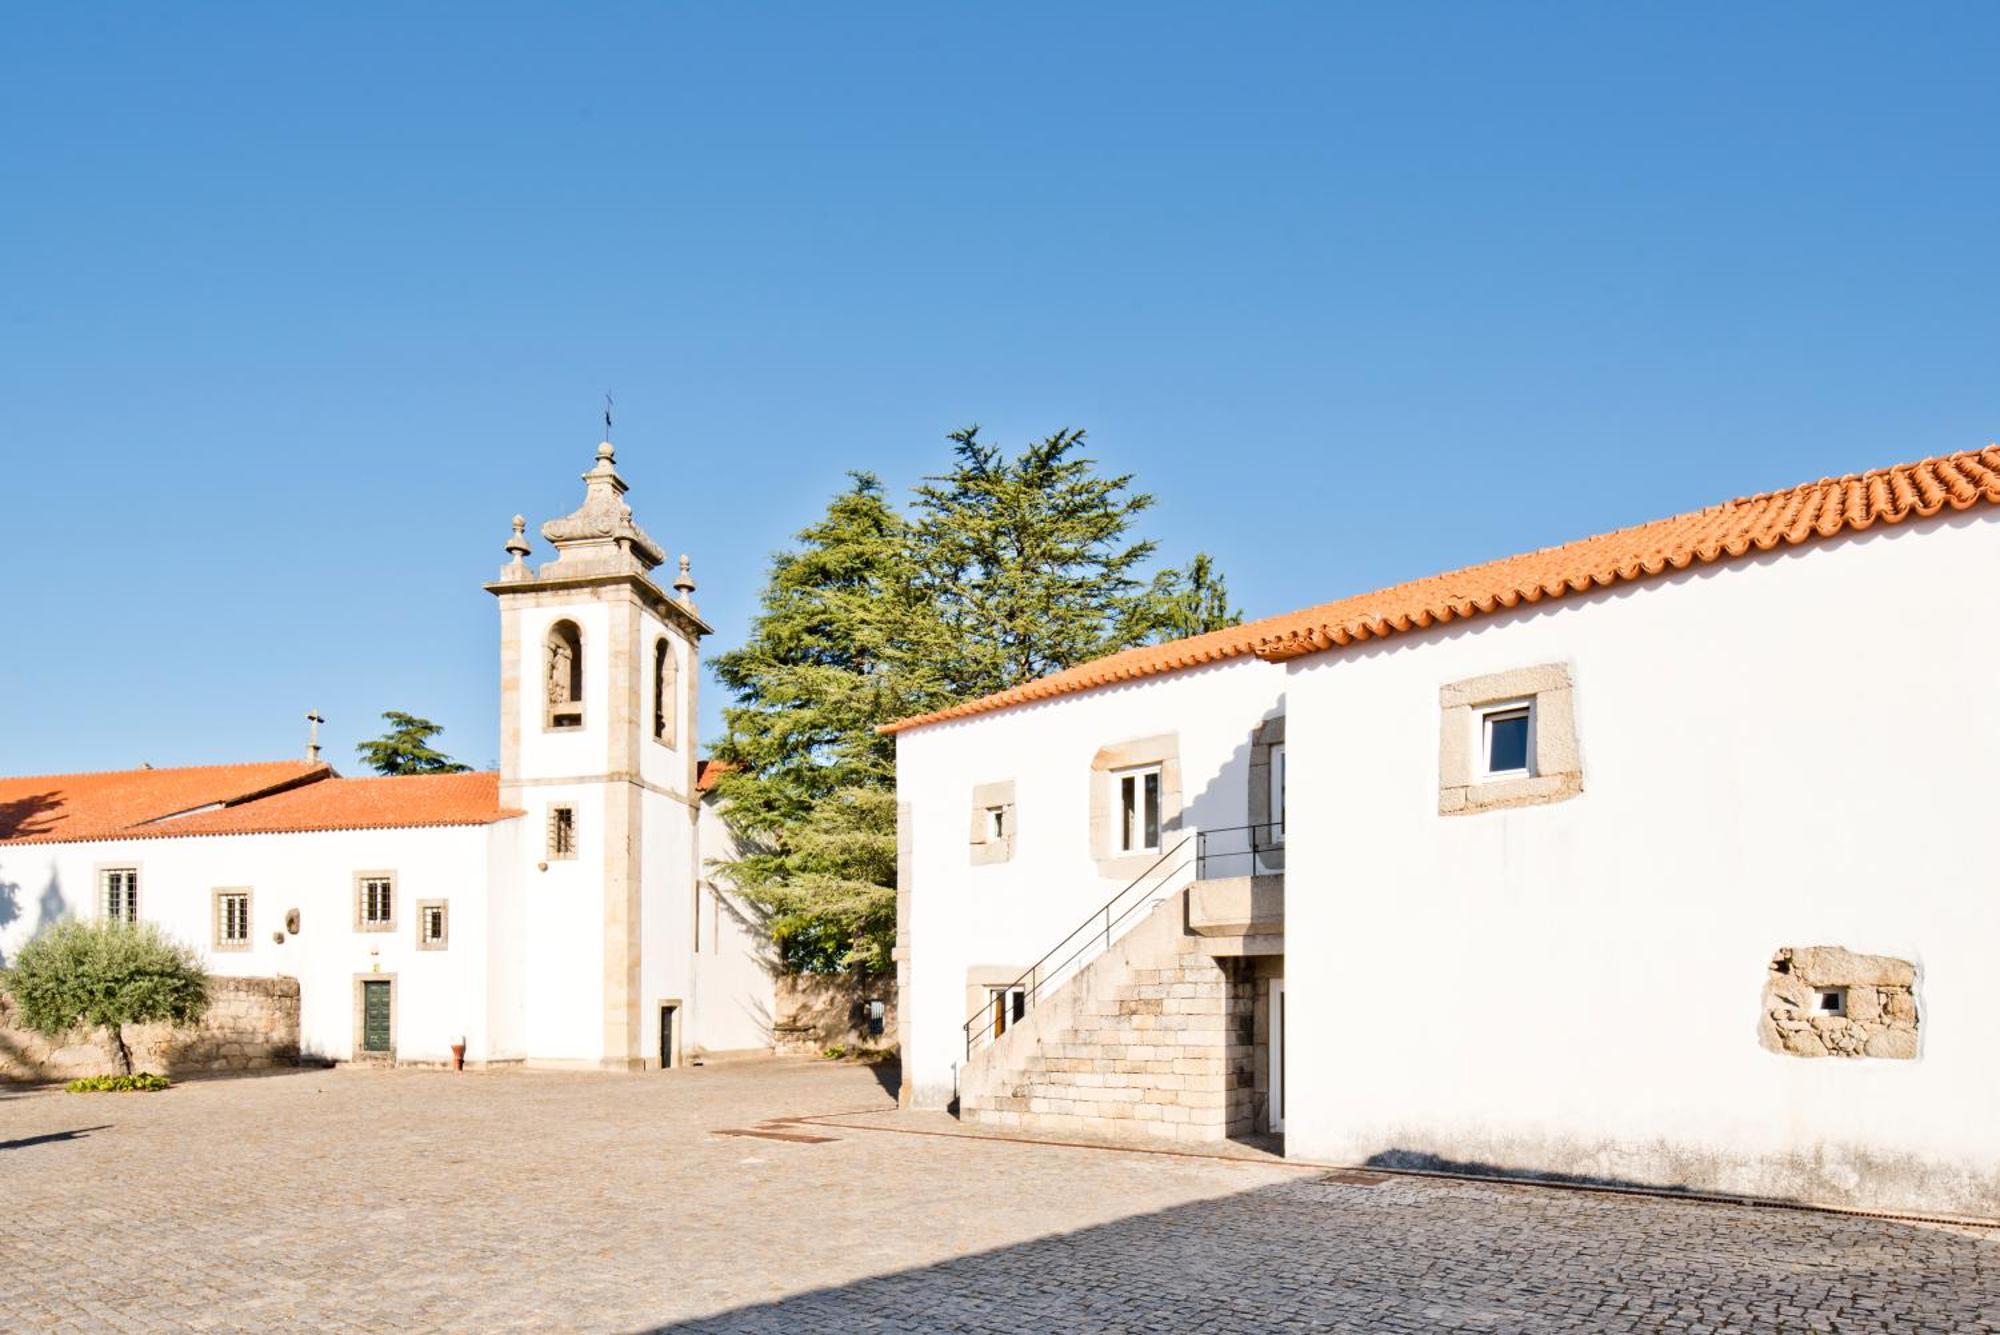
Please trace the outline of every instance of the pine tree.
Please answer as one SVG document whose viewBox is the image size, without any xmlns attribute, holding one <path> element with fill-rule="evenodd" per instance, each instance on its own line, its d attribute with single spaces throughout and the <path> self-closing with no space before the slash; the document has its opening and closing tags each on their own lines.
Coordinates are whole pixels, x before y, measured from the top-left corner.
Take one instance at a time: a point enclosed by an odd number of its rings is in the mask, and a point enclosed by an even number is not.
<svg viewBox="0 0 2000 1335">
<path fill-rule="evenodd" d="M 976 425 L 951 434 L 958 466 L 919 488 L 913 536 L 920 576 L 948 640 L 948 688 L 965 699 L 1005 689 L 1125 647 L 1134 628 L 1150 629 L 1150 618 L 1138 611 L 1150 592 L 1136 572 L 1156 549 L 1151 540 L 1127 540 L 1133 522 L 1155 499 L 1131 489 L 1132 475 L 1102 476 L 1081 452 L 1086 433 L 1066 428 L 1028 446 L 1016 458 L 981 440 Z"/>
<path fill-rule="evenodd" d="M 716 674 L 735 696 L 716 757 L 728 764 L 718 786 L 741 856 L 723 869 L 762 914 L 787 970 L 887 970 L 894 938 L 896 857 L 894 741 L 874 731 L 885 722 L 996 691 L 1125 647 L 1235 623 L 1224 582 L 1205 553 L 1185 568 L 1140 577 L 1156 546 L 1129 536 L 1135 518 L 1153 503 L 1126 475 L 1103 476 L 1082 452 L 1083 432 L 1062 430 L 1010 457 L 969 428 L 954 434 L 955 467 L 917 488 L 914 523 L 898 514 L 873 476 L 858 472 L 820 520 L 799 533 L 799 548 L 776 555 L 748 643 L 715 659 Z"/>
<path fill-rule="evenodd" d="M 358 744 L 356 750 L 365 762 L 382 775 L 437 774 L 467 772 L 470 767 L 435 749 L 430 744 L 431 739 L 443 731 L 442 725 L 401 711 L 387 711 L 381 717 L 392 726 L 382 737 Z"/>
<path fill-rule="evenodd" d="M 855 472 L 850 488 L 834 497 L 822 519 L 799 533 L 800 548 L 776 555 L 748 643 L 714 660 L 715 673 L 737 698 L 725 714 L 727 736 L 714 754 L 728 765 L 718 785 L 742 857 L 726 869 L 739 889 L 763 911 L 785 967 L 795 970 L 885 969 L 894 927 L 895 833 L 893 739 L 876 734 L 876 725 L 933 706 L 936 690 L 907 647 L 924 641 L 923 610 L 910 563 L 907 528 L 872 475 Z"/>
</svg>

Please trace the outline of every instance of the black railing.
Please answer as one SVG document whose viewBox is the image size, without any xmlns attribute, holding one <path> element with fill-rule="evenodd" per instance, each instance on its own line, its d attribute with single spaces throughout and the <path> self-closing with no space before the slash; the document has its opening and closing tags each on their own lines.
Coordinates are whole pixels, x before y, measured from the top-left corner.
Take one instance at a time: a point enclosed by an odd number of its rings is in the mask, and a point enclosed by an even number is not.
<svg viewBox="0 0 2000 1335">
<path fill-rule="evenodd" d="M 1101 908 L 1010 984 L 992 989 L 988 1001 L 974 1012 L 964 1026 L 966 1058 L 968 1062 L 982 1044 L 993 1042 L 1033 1009 L 1043 994 L 1066 981 L 1089 962 L 1085 957 L 1107 949 L 1140 909 L 1154 907 L 1171 892 L 1173 878 L 1191 865 L 1189 854 L 1197 836 L 1182 835 L 1146 869 Z"/>
<path fill-rule="evenodd" d="M 1195 880 L 1278 874 L 1284 871 L 1285 825 L 1280 821 L 1200 831 L 1197 836 Z"/>
</svg>

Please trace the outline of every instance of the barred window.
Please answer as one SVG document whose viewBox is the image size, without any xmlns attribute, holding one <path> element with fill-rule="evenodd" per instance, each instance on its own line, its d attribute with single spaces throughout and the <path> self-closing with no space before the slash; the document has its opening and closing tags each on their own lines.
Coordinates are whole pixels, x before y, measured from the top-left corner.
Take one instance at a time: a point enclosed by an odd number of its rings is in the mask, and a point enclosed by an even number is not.
<svg viewBox="0 0 2000 1335">
<path fill-rule="evenodd" d="M 442 900 L 419 901 L 417 908 L 418 944 L 419 949 L 434 950 L 445 949 L 448 944 L 448 903 Z"/>
<path fill-rule="evenodd" d="M 138 920 L 138 870 L 134 868 L 106 869 L 103 873 L 103 908 L 105 917 L 114 921 L 135 924 Z"/>
<path fill-rule="evenodd" d="M 247 947 L 250 941 L 250 892 L 246 889 L 216 890 L 214 900 L 215 919 L 214 930 L 214 946 L 220 949 Z"/>
<path fill-rule="evenodd" d="M 552 806 L 549 815 L 548 853 L 550 859 L 570 859 L 576 856 L 576 825 L 574 808 L 569 806 Z"/>
<path fill-rule="evenodd" d="M 362 931 L 387 931 L 395 928 L 395 877 L 393 872 L 362 872 L 356 876 L 356 899 L 355 928 Z"/>
</svg>

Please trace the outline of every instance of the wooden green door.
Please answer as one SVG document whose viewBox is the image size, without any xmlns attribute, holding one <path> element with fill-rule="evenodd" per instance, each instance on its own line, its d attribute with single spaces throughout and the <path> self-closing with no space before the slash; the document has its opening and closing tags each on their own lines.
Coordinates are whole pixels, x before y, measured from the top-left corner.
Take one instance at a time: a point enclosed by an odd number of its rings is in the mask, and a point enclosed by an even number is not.
<svg viewBox="0 0 2000 1335">
<path fill-rule="evenodd" d="M 389 1053 L 392 1049 L 391 983 L 385 981 L 363 981 L 363 1046 L 365 1051 L 375 1053 Z"/>
</svg>

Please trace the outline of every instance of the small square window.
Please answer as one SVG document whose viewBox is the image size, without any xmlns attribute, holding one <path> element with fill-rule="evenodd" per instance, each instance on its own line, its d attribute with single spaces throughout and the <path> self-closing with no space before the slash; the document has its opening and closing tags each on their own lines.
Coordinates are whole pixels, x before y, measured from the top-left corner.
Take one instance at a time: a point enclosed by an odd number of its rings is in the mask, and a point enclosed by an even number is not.
<svg viewBox="0 0 2000 1335">
<path fill-rule="evenodd" d="M 1531 774 L 1532 730 L 1532 707 L 1528 705 L 1513 705 L 1488 710 L 1482 713 L 1481 753 L 1484 777 L 1489 779 L 1527 776 Z"/>
<path fill-rule="evenodd" d="M 356 929 L 369 932 L 390 931 L 395 929 L 395 877 L 393 872 L 364 872 L 356 876 Z"/>
<path fill-rule="evenodd" d="M 448 905 L 445 900 L 420 901 L 417 907 L 418 943 L 419 949 L 434 950 L 446 949 L 448 943 Z"/>
<path fill-rule="evenodd" d="M 1847 989 L 1843 987 L 1818 989 L 1815 994 L 1815 1010 L 1820 1014 L 1832 1016 L 1845 1016 L 1847 1012 Z"/>
<path fill-rule="evenodd" d="M 248 948 L 250 940 L 250 894 L 248 890 L 217 890 L 214 895 L 214 948 L 224 950 Z"/>
</svg>

